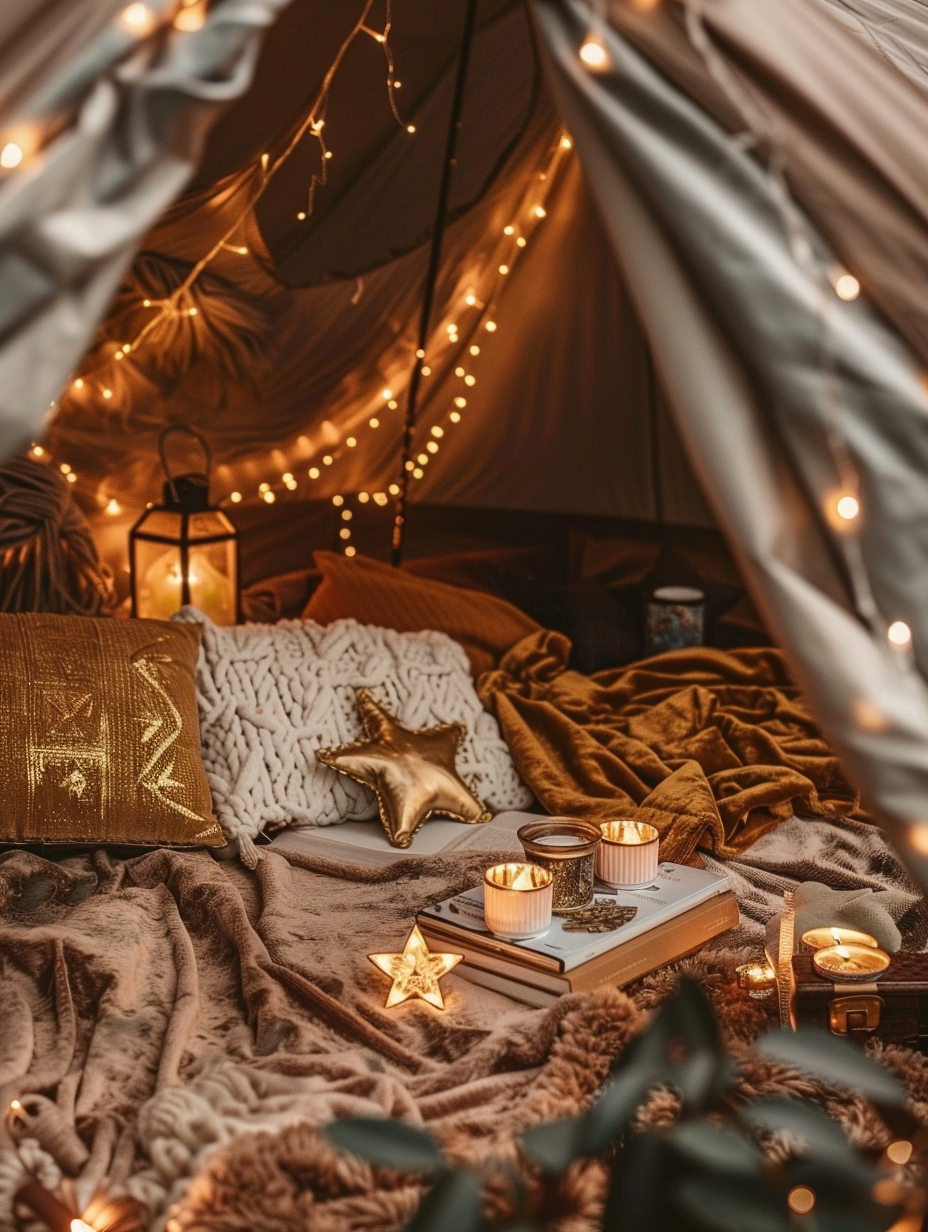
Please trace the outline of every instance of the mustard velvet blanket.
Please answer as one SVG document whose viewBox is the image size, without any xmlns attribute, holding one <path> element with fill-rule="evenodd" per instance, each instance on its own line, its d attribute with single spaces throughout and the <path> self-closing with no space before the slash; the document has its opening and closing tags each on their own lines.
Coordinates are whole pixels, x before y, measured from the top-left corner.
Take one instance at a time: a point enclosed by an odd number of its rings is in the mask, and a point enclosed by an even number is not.
<svg viewBox="0 0 928 1232">
<path fill-rule="evenodd" d="M 817 729 L 788 674 L 780 651 L 768 648 L 725 652 L 704 647 L 662 654 L 627 667 L 585 676 L 566 668 L 571 644 L 561 633 L 541 630 L 522 639 L 504 654 L 496 669 L 483 674 L 477 687 L 484 704 L 496 715 L 519 772 L 547 812 L 598 821 L 628 816 L 655 825 L 661 836 L 661 858 L 679 862 L 691 861 L 698 845 L 726 857 L 741 851 L 779 821 L 797 813 L 833 818 L 855 814 L 859 801 L 832 751 Z"/>
</svg>

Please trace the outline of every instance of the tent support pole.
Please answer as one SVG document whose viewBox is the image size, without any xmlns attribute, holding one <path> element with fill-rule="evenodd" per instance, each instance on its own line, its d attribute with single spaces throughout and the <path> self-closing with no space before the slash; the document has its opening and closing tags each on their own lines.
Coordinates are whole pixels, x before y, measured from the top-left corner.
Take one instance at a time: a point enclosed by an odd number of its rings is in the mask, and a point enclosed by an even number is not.
<svg viewBox="0 0 928 1232">
<path fill-rule="evenodd" d="M 408 388 L 403 435 L 399 481 L 400 490 L 395 506 L 391 561 L 395 567 L 401 563 L 405 538 L 407 499 L 411 468 L 408 464 L 411 460 L 418 397 L 440 260 L 453 169 L 456 163 L 457 140 L 460 129 L 465 86 L 479 0 L 467 0 L 452 103 L 429 256 L 424 285 L 416 357 Z"/>
</svg>

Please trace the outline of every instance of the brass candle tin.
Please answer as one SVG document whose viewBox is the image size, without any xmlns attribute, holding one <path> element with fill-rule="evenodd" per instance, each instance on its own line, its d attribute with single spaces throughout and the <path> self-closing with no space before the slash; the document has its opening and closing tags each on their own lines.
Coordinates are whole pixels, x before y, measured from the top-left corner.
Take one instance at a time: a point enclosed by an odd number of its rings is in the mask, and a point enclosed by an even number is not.
<svg viewBox="0 0 928 1232">
<path fill-rule="evenodd" d="M 550 871 L 554 879 L 553 909 L 555 914 L 562 915 L 586 908 L 593 900 L 596 856 L 601 839 L 599 828 L 593 824 L 572 818 L 551 818 L 521 826 L 517 835 L 529 860 Z"/>
</svg>

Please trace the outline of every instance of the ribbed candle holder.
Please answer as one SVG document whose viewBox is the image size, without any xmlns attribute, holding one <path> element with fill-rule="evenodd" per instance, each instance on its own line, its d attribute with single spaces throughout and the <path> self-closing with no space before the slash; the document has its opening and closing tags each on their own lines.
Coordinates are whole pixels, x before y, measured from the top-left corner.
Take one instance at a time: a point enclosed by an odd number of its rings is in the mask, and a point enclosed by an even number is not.
<svg viewBox="0 0 928 1232">
<path fill-rule="evenodd" d="M 597 874 L 601 881 L 613 888 L 632 888 L 649 884 L 656 877 L 659 860 L 659 834 L 655 827 L 645 823 L 628 820 L 619 820 L 600 824 L 601 838 L 597 856 Z"/>
<path fill-rule="evenodd" d="M 484 916 L 487 927 L 494 934 L 509 940 L 524 940 L 541 935 L 550 927 L 552 918 L 553 876 L 547 869 L 527 862 L 509 862 L 489 867 L 484 873 Z"/>
</svg>

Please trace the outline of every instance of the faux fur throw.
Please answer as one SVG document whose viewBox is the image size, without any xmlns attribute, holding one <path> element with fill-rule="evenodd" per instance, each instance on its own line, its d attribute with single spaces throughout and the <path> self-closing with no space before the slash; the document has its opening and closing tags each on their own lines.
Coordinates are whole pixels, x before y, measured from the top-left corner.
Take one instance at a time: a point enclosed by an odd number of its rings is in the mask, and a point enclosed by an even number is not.
<svg viewBox="0 0 928 1232">
<path fill-rule="evenodd" d="M 343 619 L 324 627 L 309 621 L 287 621 L 274 625 L 216 626 L 193 607 L 185 607 L 175 618 L 204 626 L 198 678 L 202 753 L 217 816 L 228 838 L 236 841 L 245 864 L 254 866 L 258 856 L 252 840 L 267 826 L 317 826 L 376 817 L 376 801 L 369 789 L 316 762 L 315 750 L 356 740 L 362 731 L 355 704 L 355 689 L 368 687 L 405 726 L 418 729 L 459 720 L 468 730 L 458 753 L 457 769 L 470 788 L 493 810 L 525 808 L 533 798 L 518 776 L 495 719 L 484 710 L 476 694 L 463 648 L 438 632 L 400 633 Z"/>
</svg>

